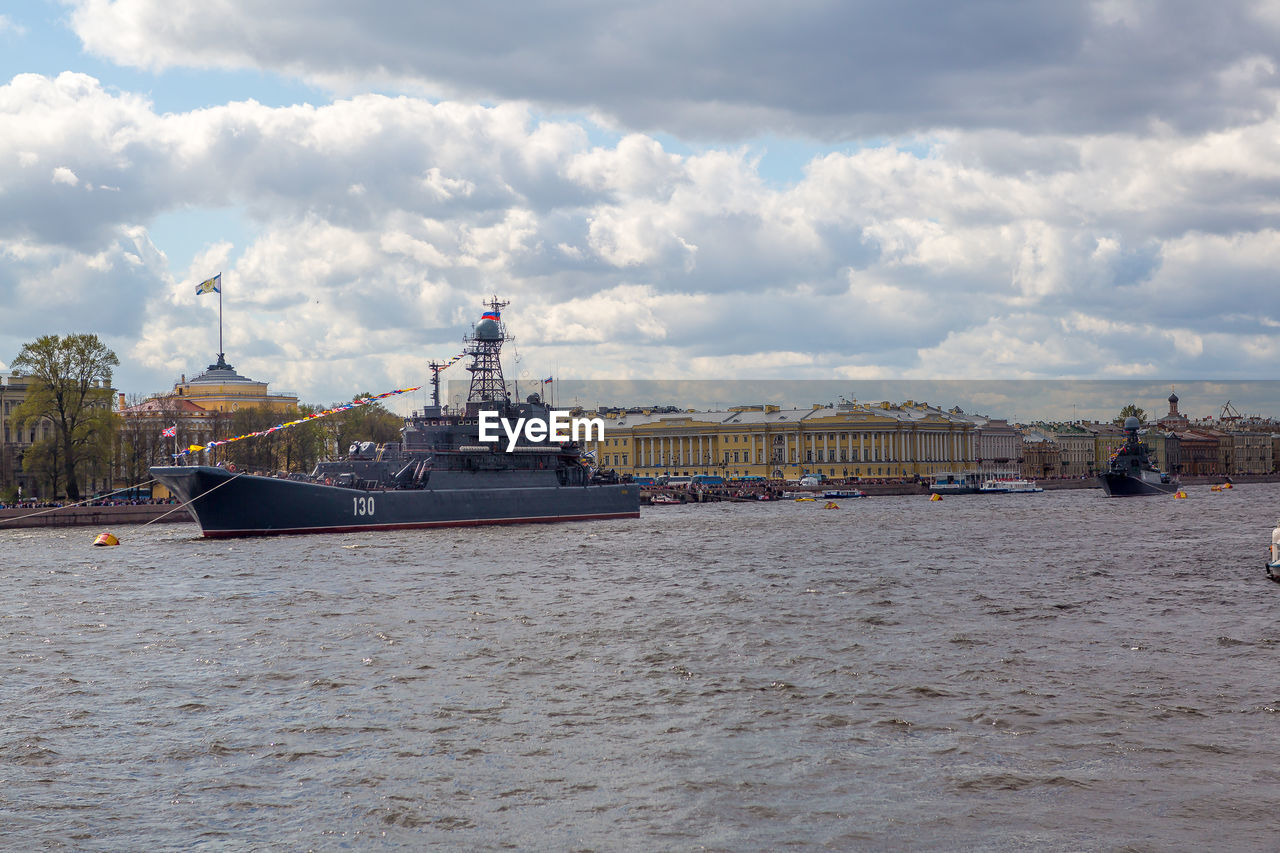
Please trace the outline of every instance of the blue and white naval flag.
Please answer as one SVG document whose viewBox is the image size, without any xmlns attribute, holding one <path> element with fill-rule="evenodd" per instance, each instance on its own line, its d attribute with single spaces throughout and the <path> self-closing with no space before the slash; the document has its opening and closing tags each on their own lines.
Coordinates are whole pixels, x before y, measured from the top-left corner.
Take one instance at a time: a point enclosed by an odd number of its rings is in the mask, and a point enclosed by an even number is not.
<svg viewBox="0 0 1280 853">
<path fill-rule="evenodd" d="M 216 292 L 220 294 L 221 272 L 213 277 L 196 286 L 196 295 L 201 295 L 205 293 Z"/>
</svg>

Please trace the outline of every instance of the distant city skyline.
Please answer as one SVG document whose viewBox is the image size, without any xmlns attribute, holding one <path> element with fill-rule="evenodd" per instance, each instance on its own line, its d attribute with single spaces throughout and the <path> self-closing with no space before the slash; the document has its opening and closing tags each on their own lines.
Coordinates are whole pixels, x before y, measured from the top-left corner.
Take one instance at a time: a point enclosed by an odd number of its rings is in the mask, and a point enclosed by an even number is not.
<svg viewBox="0 0 1280 853">
<path fill-rule="evenodd" d="M 1084 420 L 1110 422 L 1129 403 L 1144 409 L 1150 422 L 1168 413 L 1168 396 L 1177 393 L 1180 412 L 1195 420 L 1216 418 L 1228 402 L 1240 415 L 1280 418 L 1280 380 L 1225 382 L 1197 380 L 1172 381 L 1102 380 L 875 380 L 853 381 L 813 380 L 593 380 L 562 379 L 549 384 L 550 398 L 559 406 L 579 405 L 591 409 L 601 406 L 671 405 L 687 409 L 722 411 L 734 406 L 768 404 L 807 410 L 815 404 L 858 403 L 872 405 L 885 401 L 895 404 L 914 401 L 947 410 L 957 406 L 965 412 L 1023 423 Z M 447 382 L 441 393 L 454 405 L 466 397 L 468 385 L 463 379 Z M 539 381 L 517 383 L 522 397 L 541 390 Z"/>
<path fill-rule="evenodd" d="M 862 0 L 777 4 L 658 0 L 621 4 L 533 1 L 500 7 L 426 2 L 177 4 L 151 0 L 11 0 L 0 19 L 0 370 L 36 335 L 95 332 L 119 354 L 121 388 L 162 389 L 217 357 L 217 301 L 194 296 L 194 285 L 221 273 L 227 357 L 241 372 L 321 402 L 425 382 L 428 361 L 452 358 L 493 292 L 513 303 L 503 316 L 519 346 L 507 353 L 513 376 L 709 380 L 727 376 L 831 381 L 972 379 L 1270 379 L 1280 358 L 1280 317 L 1273 294 L 1280 261 L 1280 77 L 1280 16 L 1275 5 L 1237 0 L 1209 4 L 949 2 Z"/>
</svg>

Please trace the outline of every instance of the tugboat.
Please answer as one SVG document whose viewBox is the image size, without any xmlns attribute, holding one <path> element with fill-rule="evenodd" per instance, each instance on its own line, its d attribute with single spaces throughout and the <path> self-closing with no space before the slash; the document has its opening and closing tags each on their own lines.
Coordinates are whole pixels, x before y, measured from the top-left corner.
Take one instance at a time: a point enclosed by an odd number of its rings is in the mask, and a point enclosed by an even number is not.
<svg viewBox="0 0 1280 853">
<path fill-rule="evenodd" d="M 565 424 L 536 393 L 514 404 L 507 393 L 499 355 L 507 336 L 499 313 L 508 303 L 493 299 L 468 341 L 471 381 L 465 409 L 451 412 L 439 404 L 439 370 L 433 371 L 434 402 L 406 419 L 399 444 L 353 444 L 345 459 L 319 463 L 310 475 L 293 474 L 286 478 L 249 474 L 207 465 L 152 467 L 149 472 L 183 502 L 206 538 L 627 518 L 639 518 L 639 485 L 595 481 L 575 436 L 563 441 L 552 426 Z M 519 444 L 507 436 L 501 418 L 509 425 L 525 421 Z M 495 428 L 500 441 L 482 441 L 482 422 L 488 424 L 490 438 Z"/>
<path fill-rule="evenodd" d="M 1149 448 L 1137 437 L 1141 424 L 1137 417 L 1129 416 L 1124 422 L 1125 442 L 1110 458 L 1108 468 L 1099 475 L 1100 484 L 1107 496 L 1144 496 L 1176 493 L 1180 487 L 1178 482 L 1168 474 L 1157 470 L 1151 462 Z"/>
</svg>

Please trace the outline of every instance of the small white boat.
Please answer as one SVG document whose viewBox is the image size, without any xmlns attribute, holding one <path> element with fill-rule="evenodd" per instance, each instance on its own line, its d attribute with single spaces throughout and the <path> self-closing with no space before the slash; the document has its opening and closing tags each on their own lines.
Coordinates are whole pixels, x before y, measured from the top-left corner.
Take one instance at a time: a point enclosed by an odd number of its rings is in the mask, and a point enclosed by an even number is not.
<svg viewBox="0 0 1280 853">
<path fill-rule="evenodd" d="M 980 492 L 980 485 L 975 475 L 969 472 L 942 472 L 934 475 L 934 482 L 929 486 L 931 493 L 941 495 L 975 494 Z"/>
<path fill-rule="evenodd" d="M 1036 485 L 1034 481 L 1020 478 L 1006 479 L 989 478 L 983 482 L 979 489 L 981 493 L 1033 493 L 1045 491 Z"/>
<path fill-rule="evenodd" d="M 1268 577 L 1274 581 L 1280 582 L 1280 522 L 1279 520 L 1272 534 L 1272 542 L 1270 548 L 1269 560 L 1266 567 Z"/>
<path fill-rule="evenodd" d="M 651 499 L 651 505 L 673 505 L 683 503 L 680 499 L 674 496 L 666 494 L 656 494 Z"/>
</svg>

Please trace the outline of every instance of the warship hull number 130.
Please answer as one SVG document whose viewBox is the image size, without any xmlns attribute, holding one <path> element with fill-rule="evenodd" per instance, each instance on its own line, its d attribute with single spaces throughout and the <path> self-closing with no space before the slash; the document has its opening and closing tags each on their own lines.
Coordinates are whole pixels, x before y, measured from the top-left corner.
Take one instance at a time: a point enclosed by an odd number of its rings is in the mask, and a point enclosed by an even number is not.
<svg viewBox="0 0 1280 853">
<path fill-rule="evenodd" d="M 206 465 L 153 467 L 150 473 L 184 502 L 206 537 L 218 537 L 418 528 L 426 527 L 629 518 L 639 517 L 639 485 L 594 482 L 577 441 L 563 441 L 550 426 L 553 411 L 534 393 L 524 403 L 510 400 L 498 356 L 506 336 L 499 312 L 506 304 L 494 299 L 467 343 L 472 379 L 465 409 L 451 412 L 440 405 L 438 390 L 432 405 L 407 417 L 398 444 L 378 446 L 368 442 L 352 446 L 346 459 L 319 463 L 310 475 L 259 476 Z M 527 430 L 522 443 L 482 442 L 479 432 L 482 413 L 516 422 L 545 421 L 547 440 L 530 441 Z"/>
</svg>

